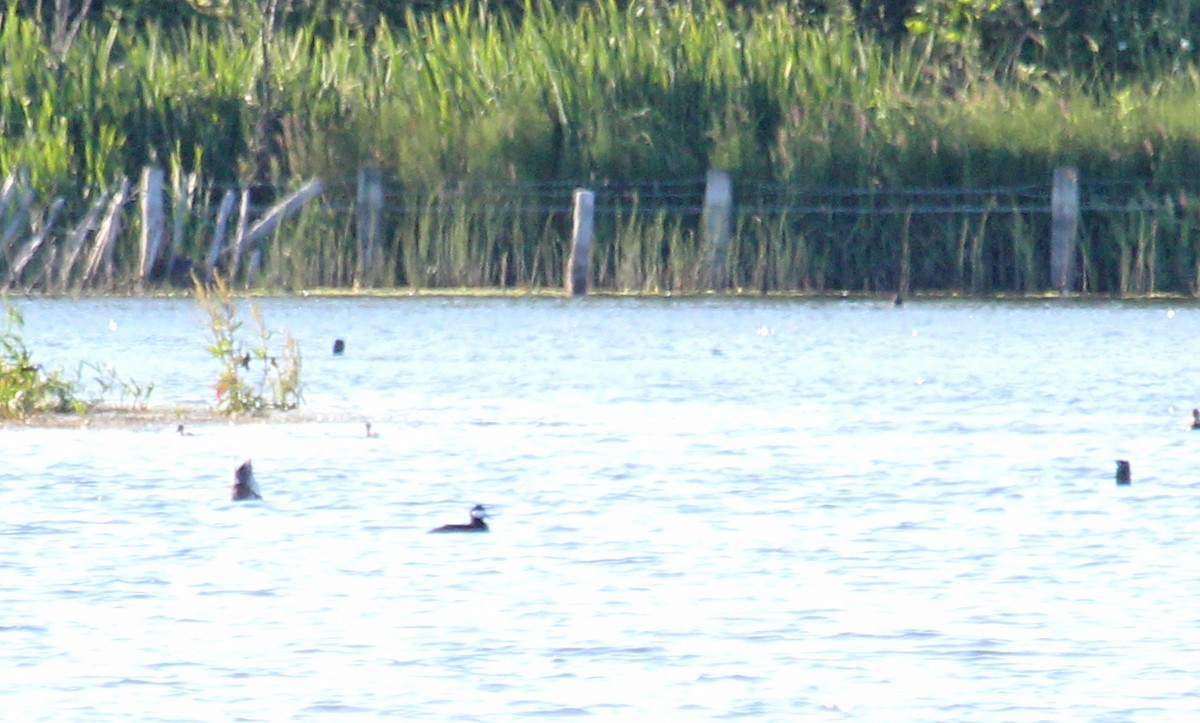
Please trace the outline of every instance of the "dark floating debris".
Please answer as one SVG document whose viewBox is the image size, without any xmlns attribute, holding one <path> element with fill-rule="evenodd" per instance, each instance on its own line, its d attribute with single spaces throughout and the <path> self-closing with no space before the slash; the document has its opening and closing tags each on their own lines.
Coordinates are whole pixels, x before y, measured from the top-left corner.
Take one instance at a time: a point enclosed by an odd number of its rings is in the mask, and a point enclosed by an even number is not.
<svg viewBox="0 0 1200 723">
<path fill-rule="evenodd" d="M 1115 476 L 1117 485 L 1131 485 L 1131 466 L 1129 462 L 1125 460 L 1116 460 L 1116 474 Z"/>
<path fill-rule="evenodd" d="M 339 338 L 340 339 L 335 339 L 333 346 L 333 355 L 342 355 L 345 350 L 345 344 L 344 340 Z"/>
<path fill-rule="evenodd" d="M 470 510 L 471 522 L 468 524 L 447 524 L 429 531 L 433 533 L 468 532 L 488 532 L 489 528 L 484 520 L 487 515 L 485 506 L 481 504 L 477 504 Z"/>
<path fill-rule="evenodd" d="M 235 481 L 232 487 L 231 497 L 233 501 L 248 500 L 261 500 L 262 498 L 253 474 L 251 460 L 246 460 L 235 470 Z"/>
</svg>

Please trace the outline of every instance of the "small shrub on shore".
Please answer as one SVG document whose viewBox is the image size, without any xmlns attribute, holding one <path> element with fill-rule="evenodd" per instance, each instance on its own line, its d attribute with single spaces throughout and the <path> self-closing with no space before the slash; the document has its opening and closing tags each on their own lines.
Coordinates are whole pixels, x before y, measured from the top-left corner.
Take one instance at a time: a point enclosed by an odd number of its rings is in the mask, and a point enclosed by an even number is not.
<svg viewBox="0 0 1200 723">
<path fill-rule="evenodd" d="M 31 351 L 24 345 L 23 333 L 24 319 L 16 307 L 7 307 L 4 329 L 0 333 L 0 416 L 7 418 L 22 418 L 36 412 L 48 411 L 64 413 L 69 412 L 83 413 L 86 407 L 77 395 L 77 385 L 57 370 L 48 371 L 33 362 Z"/>
</svg>

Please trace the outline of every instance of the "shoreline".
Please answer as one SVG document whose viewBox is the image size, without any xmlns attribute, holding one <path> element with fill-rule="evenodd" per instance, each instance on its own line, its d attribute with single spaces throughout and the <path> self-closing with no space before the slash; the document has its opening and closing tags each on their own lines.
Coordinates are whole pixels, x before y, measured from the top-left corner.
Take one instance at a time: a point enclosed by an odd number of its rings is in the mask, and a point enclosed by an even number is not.
<svg viewBox="0 0 1200 723">
<path fill-rule="evenodd" d="M 683 291 L 640 291 L 594 290 L 583 296 L 571 296 L 561 289 L 549 288 L 475 287 L 358 289 L 334 287 L 315 287 L 296 290 L 255 289 L 231 291 L 232 297 L 249 299 L 304 298 L 390 299 L 409 298 L 526 298 L 578 300 L 590 297 L 608 299 L 623 298 L 658 299 L 774 299 L 878 301 L 892 303 L 897 296 L 896 292 L 835 290 L 817 291 L 762 291 L 746 289 Z M 1057 291 L 973 293 L 931 290 L 914 292 L 902 296 L 903 302 L 938 301 L 1011 301 L 1122 302 L 1200 301 L 1200 295 L 1175 292 L 1157 292 L 1141 294 L 1119 294 L 1074 292 L 1064 295 Z M 4 303 L 19 299 L 57 300 L 66 299 L 195 299 L 195 292 L 182 290 L 145 290 L 137 292 L 43 293 L 0 294 Z"/>
</svg>

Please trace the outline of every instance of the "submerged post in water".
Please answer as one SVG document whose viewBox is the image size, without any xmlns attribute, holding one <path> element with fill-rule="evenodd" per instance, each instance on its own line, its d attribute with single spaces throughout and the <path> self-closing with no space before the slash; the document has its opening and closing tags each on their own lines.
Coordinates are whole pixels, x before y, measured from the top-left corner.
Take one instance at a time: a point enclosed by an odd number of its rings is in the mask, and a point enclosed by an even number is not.
<svg viewBox="0 0 1200 723">
<path fill-rule="evenodd" d="M 586 189 L 576 189 L 574 193 L 574 213 L 572 243 L 566 274 L 566 292 L 569 296 L 586 295 L 588 288 L 590 251 L 594 230 L 594 192 Z"/>
<path fill-rule="evenodd" d="M 1074 167 L 1058 167 L 1054 171 L 1051 201 L 1052 218 L 1051 261 L 1051 282 L 1054 288 L 1064 295 L 1068 294 L 1074 287 L 1077 275 L 1076 264 L 1076 248 L 1080 214 L 1079 171 Z"/>
</svg>

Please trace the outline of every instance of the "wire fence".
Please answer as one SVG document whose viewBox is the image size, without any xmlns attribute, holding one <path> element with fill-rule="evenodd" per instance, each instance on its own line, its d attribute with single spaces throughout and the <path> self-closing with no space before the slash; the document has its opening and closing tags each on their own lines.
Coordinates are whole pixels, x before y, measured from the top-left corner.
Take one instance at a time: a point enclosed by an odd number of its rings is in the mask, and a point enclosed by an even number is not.
<svg viewBox="0 0 1200 723">
<path fill-rule="evenodd" d="M 573 193 L 580 188 L 593 192 L 596 230 L 594 277 L 607 288 L 677 289 L 702 287 L 708 250 L 703 247 L 708 176 L 652 180 L 598 179 L 540 181 L 500 180 L 421 181 L 370 173 L 376 192 L 363 195 L 364 170 L 354 175 L 321 179 L 320 190 L 284 214 L 267 230 L 255 236 L 255 223 L 278 213 L 291 188 L 257 185 L 235 186 L 173 181 L 151 193 L 139 185 L 121 193 L 100 189 L 68 204 L 56 218 L 62 199 L 32 201 L 11 177 L 0 194 L 0 275 L 4 288 L 74 290 L 186 277 L 189 271 L 242 270 L 243 283 L 357 284 L 369 276 L 381 285 L 559 285 L 572 231 Z M 864 187 L 819 186 L 744 179 L 733 182 L 728 263 L 733 284 L 775 289 L 878 288 L 901 286 L 969 290 L 1050 288 L 1052 184 L 1047 182 L 981 186 L 899 187 L 877 184 Z M 1200 179 L 1087 179 L 1078 183 L 1080 250 L 1069 255 L 1082 263 L 1083 289 L 1200 290 Z M 161 196 L 162 260 L 146 259 L 144 200 Z M 378 223 L 363 223 L 363 206 L 370 197 Z M 374 237 L 364 244 L 364 228 Z"/>
<path fill-rule="evenodd" d="M 698 216 L 704 211 L 705 177 L 638 181 L 621 180 L 491 181 L 467 180 L 430 184 L 388 178 L 384 185 L 385 213 L 394 214 L 459 212 L 464 201 L 481 213 L 498 210 L 515 214 L 544 215 L 570 213 L 572 191 L 583 187 L 595 193 L 597 215 L 622 212 L 634 207 L 670 214 Z M 800 215 L 857 216 L 991 214 L 998 212 L 1032 214 L 1052 212 L 1050 179 L 1045 183 L 1026 183 L 1003 186 L 867 187 L 811 186 L 773 181 L 741 180 L 734 185 L 735 213 L 762 213 Z M 1083 178 L 1079 183 L 1081 213 L 1159 212 L 1184 199 L 1200 196 L 1200 179 L 1162 180 L 1112 180 Z M 343 177 L 330 180 L 327 208 L 334 212 L 353 213 L 356 178 Z"/>
</svg>

